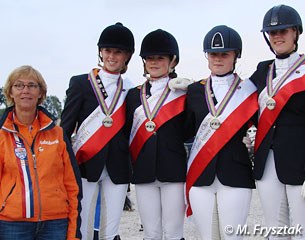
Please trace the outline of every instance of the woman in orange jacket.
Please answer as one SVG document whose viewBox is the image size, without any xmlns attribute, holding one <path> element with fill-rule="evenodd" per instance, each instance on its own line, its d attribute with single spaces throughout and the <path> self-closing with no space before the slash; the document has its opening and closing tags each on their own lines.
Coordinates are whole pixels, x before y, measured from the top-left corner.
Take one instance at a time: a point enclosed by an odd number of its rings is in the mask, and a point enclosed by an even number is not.
<svg viewBox="0 0 305 240">
<path fill-rule="evenodd" d="M 80 227 L 80 212 L 81 186 L 80 175 L 75 157 L 62 129 L 54 123 L 53 117 L 42 107 L 38 106 L 45 99 L 47 87 L 42 75 L 36 70 L 30 66 L 21 66 L 13 71 L 9 76 L 4 87 L 4 93 L 9 106 L 5 112 L 0 123 L 0 221 L 0 240 L 24 240 L 45 239 L 52 240 L 81 239 Z"/>
</svg>

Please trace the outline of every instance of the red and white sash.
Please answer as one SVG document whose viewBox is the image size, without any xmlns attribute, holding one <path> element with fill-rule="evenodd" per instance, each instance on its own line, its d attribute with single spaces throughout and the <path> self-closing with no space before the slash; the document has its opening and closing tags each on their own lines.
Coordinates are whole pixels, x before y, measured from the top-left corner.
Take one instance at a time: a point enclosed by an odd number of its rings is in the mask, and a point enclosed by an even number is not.
<svg viewBox="0 0 305 240">
<path fill-rule="evenodd" d="M 115 135 L 123 126 L 125 123 L 126 118 L 126 114 L 125 109 L 126 109 L 125 98 L 128 92 L 128 90 L 122 92 L 114 109 L 112 114 L 110 115 L 113 120 L 113 123 L 111 127 L 107 127 L 103 126 L 103 120 L 106 116 L 103 112 L 100 106 L 99 106 L 83 121 L 76 134 L 75 139 L 73 146 L 73 149 L 79 164 L 84 163 L 90 159 L 100 151 Z M 104 100 L 109 107 L 110 105 L 114 94 L 114 90 L 112 95 L 108 93 L 108 97 Z M 123 83 L 123 89 L 130 89 L 131 85 L 129 82 L 124 80 Z"/>
<path fill-rule="evenodd" d="M 270 128 L 273 126 L 273 125 L 281 111 L 292 95 L 299 92 L 305 91 L 305 66 L 304 64 L 298 68 L 295 72 L 290 75 L 282 85 L 276 94 L 272 97 L 276 102 L 276 106 L 273 110 L 269 110 L 266 106 L 266 102 L 269 97 L 267 93 L 267 88 L 265 87 L 259 96 L 259 100 L 258 100 L 260 108 L 260 113 L 258 126 L 255 141 L 255 146 L 254 148 L 256 152 Z"/>
<path fill-rule="evenodd" d="M 178 90 L 174 92 L 171 91 L 165 101 L 163 105 L 157 114 L 157 115 L 153 120 L 156 125 L 155 132 L 148 132 L 145 127 L 145 123 L 150 120 L 146 116 L 142 104 L 137 108 L 134 113 L 133 124 L 131 131 L 129 142 L 130 146 L 130 150 L 133 162 L 135 162 L 142 148 L 147 140 L 166 122 L 179 114 L 184 111 L 185 107 L 185 103 L 186 95 L 185 91 Z M 147 99 L 149 106 L 155 106 L 160 96 L 161 95 L 155 95 Z"/>
<path fill-rule="evenodd" d="M 218 120 L 220 120 L 221 124 L 220 128 L 216 130 L 210 127 L 210 123 L 213 117 L 210 113 L 204 118 L 197 132 L 192 148 L 188 162 L 188 169 L 186 181 L 186 197 L 188 205 L 187 212 L 187 216 L 193 215 L 189 201 L 189 193 L 190 189 L 205 169 L 206 167 L 215 156 L 224 146 L 253 115 L 258 109 L 256 86 L 248 79 L 243 81 L 242 81 L 224 110 L 220 116 L 219 114 Z M 218 107 L 219 103 L 215 106 Z"/>
</svg>

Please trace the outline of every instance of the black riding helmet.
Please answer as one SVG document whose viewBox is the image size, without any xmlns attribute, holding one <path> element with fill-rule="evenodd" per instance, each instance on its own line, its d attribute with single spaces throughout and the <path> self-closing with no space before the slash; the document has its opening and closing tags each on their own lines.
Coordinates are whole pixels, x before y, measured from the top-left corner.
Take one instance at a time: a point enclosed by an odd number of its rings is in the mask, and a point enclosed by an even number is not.
<svg viewBox="0 0 305 240">
<path fill-rule="evenodd" d="M 145 36 L 142 42 L 141 46 L 140 55 L 142 58 L 146 58 L 147 56 L 156 55 L 167 55 L 171 56 L 171 58 L 176 55 L 176 62 L 178 65 L 179 59 L 179 51 L 178 44 L 176 40 L 173 35 L 161 29 L 157 29 L 157 30 L 151 32 Z"/>
<path fill-rule="evenodd" d="M 293 8 L 289 6 L 283 5 L 280 5 L 273 7 L 265 14 L 263 22 L 263 27 L 261 31 L 262 32 L 267 32 L 272 30 L 276 30 L 285 29 L 291 27 L 295 27 L 299 30 L 300 34 L 303 32 L 302 23 L 300 16 L 297 11 Z"/>
<path fill-rule="evenodd" d="M 242 49 L 242 41 L 240 35 L 233 29 L 225 25 L 220 25 L 211 29 L 206 35 L 203 42 L 203 51 L 207 53 L 212 52 L 219 52 L 236 51 L 236 57 L 240 58 L 241 57 Z"/>
<path fill-rule="evenodd" d="M 271 51 L 275 53 L 271 46 L 270 42 L 267 37 L 265 33 L 273 30 L 279 30 L 294 27 L 298 30 L 297 33 L 297 37 L 295 42 L 296 46 L 295 50 L 293 51 L 297 51 L 298 46 L 297 41 L 298 43 L 299 34 L 302 34 L 303 30 L 301 17 L 295 9 L 289 6 L 285 5 L 277 5 L 279 6 L 275 6 L 268 10 L 264 17 L 263 22 L 263 27 L 261 31 L 264 35 L 264 37 L 271 50 Z"/>
<path fill-rule="evenodd" d="M 179 49 L 178 44 L 174 36 L 168 32 L 161 29 L 157 29 L 157 30 L 151 32 L 145 36 L 143 40 L 141 45 L 140 56 L 144 59 L 149 56 L 156 55 L 168 55 L 170 58 L 172 62 L 175 56 L 175 58 L 176 66 L 179 62 Z M 173 69 L 169 69 L 169 78 L 174 78 L 178 76 L 175 72 L 175 67 L 171 68 Z M 144 76 L 148 76 L 146 71 L 145 64 L 144 62 Z"/>
<path fill-rule="evenodd" d="M 133 53 L 134 51 L 134 47 L 135 43 L 134 42 L 134 38 L 132 33 L 127 27 L 123 26 L 123 24 L 118 22 L 118 23 L 109 26 L 105 28 L 101 34 L 97 45 L 98 45 L 99 49 L 104 48 L 118 48 L 123 50 L 127 50 L 128 52 Z"/>
</svg>

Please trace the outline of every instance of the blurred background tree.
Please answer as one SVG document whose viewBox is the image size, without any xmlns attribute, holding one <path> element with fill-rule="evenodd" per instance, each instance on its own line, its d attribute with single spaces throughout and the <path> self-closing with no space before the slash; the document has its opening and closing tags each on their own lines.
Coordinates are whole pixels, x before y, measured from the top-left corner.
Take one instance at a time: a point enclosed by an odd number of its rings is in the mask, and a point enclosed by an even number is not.
<svg viewBox="0 0 305 240">
<path fill-rule="evenodd" d="M 0 117 L 1 117 L 4 111 L 7 106 L 5 97 L 3 93 L 3 87 L 1 87 L 0 90 Z"/>
<path fill-rule="evenodd" d="M 59 119 L 61 115 L 62 109 L 62 105 L 60 101 L 57 96 L 51 95 L 49 97 L 48 95 L 42 105 L 44 107 L 56 118 Z"/>
</svg>

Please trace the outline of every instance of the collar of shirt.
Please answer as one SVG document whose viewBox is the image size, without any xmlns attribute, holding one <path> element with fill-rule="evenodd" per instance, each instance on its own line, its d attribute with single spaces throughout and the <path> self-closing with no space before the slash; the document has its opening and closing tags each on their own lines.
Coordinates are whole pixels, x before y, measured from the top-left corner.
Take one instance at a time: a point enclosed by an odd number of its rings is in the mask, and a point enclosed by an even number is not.
<svg viewBox="0 0 305 240">
<path fill-rule="evenodd" d="M 277 77 L 281 77 L 293 64 L 295 62 L 300 58 L 299 54 L 297 52 L 293 52 L 288 58 L 282 59 L 277 59 L 276 57 L 275 61 L 276 75 Z"/>
<path fill-rule="evenodd" d="M 116 86 L 117 82 L 117 81 L 120 76 L 119 72 L 118 74 L 115 74 L 111 73 L 104 71 L 106 70 L 101 69 L 98 74 L 100 78 L 101 79 L 105 89 L 107 90 L 108 87 L 115 84 Z"/>
<path fill-rule="evenodd" d="M 231 74 L 223 77 L 215 76 L 211 76 L 212 80 L 212 86 L 213 92 L 215 97 L 218 102 L 222 101 L 229 89 L 233 82 L 235 76 L 233 75 L 235 74 Z"/>
<path fill-rule="evenodd" d="M 161 94 L 165 88 L 168 83 L 169 77 L 163 77 L 165 78 L 161 78 L 156 80 L 150 80 L 149 82 L 151 85 L 151 90 L 150 88 L 151 95 L 155 95 L 155 94 L 159 93 Z"/>
<path fill-rule="evenodd" d="M 110 73 L 105 71 L 106 70 L 101 69 L 98 74 L 102 82 L 102 84 L 104 89 L 103 90 L 107 96 L 108 101 L 112 100 L 116 91 L 117 87 L 117 82 L 120 75 L 119 73 L 117 74 Z M 110 104 L 109 102 L 108 104 Z"/>
</svg>

